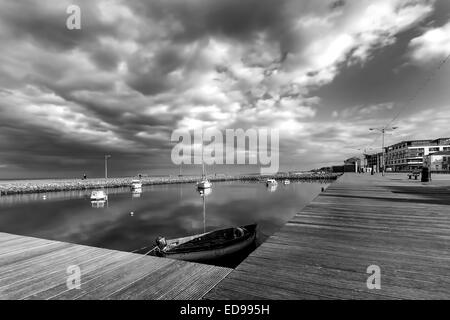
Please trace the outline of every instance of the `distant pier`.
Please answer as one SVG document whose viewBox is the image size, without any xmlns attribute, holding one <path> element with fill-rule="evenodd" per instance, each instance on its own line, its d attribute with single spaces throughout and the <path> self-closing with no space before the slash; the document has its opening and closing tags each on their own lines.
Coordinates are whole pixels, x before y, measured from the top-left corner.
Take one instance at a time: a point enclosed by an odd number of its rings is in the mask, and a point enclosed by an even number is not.
<svg viewBox="0 0 450 320">
<path fill-rule="evenodd" d="M 69 179 L 24 180 L 6 181 L 0 181 L 0 195 L 51 192 L 80 190 L 106 188 L 114 188 L 127 187 L 131 186 L 131 181 L 137 177 L 126 177 L 128 178 Z M 306 173 L 304 174 L 281 174 L 268 176 L 252 175 L 238 175 L 234 176 L 218 175 L 209 175 L 208 177 L 212 182 L 231 181 L 257 181 L 268 178 L 287 179 L 307 181 L 334 180 L 342 174 L 330 173 L 319 174 L 315 173 Z M 142 185 L 180 184 L 181 183 L 196 183 L 201 178 L 198 176 L 170 176 L 166 177 L 141 177 Z"/>
</svg>

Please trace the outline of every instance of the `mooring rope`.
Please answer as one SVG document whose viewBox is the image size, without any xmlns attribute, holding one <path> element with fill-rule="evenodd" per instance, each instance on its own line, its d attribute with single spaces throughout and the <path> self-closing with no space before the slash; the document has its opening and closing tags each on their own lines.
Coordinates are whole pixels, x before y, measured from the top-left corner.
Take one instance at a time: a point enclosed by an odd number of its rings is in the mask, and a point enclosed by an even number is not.
<svg viewBox="0 0 450 320">
<path fill-rule="evenodd" d="M 157 249 L 159 247 L 156 246 L 154 247 L 146 253 L 143 255 L 145 256 L 149 254 L 153 251 Z"/>
<path fill-rule="evenodd" d="M 134 250 L 129 253 L 135 253 L 139 251 L 141 251 L 147 248 L 149 248 L 147 245 L 146 247 L 142 247 Z M 154 247 L 144 254 L 142 255 L 145 256 L 149 254 L 153 251 L 157 249 L 157 246 Z"/>
</svg>

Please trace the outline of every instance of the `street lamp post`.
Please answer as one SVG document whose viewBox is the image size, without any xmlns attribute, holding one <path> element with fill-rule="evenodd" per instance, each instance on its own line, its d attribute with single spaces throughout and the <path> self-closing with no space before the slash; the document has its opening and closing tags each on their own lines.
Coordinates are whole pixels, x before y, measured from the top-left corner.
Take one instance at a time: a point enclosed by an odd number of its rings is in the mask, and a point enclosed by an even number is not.
<svg viewBox="0 0 450 320">
<path fill-rule="evenodd" d="M 383 127 L 381 128 L 369 128 L 369 130 L 374 131 L 378 131 L 382 133 L 382 157 L 381 161 L 382 167 L 382 176 L 386 175 L 385 174 L 385 159 L 384 155 L 385 151 L 384 148 L 385 133 L 389 131 L 392 131 L 398 128 L 399 127 Z"/>
<path fill-rule="evenodd" d="M 112 157 L 110 156 L 112 155 L 105 155 L 104 160 L 105 158 L 105 179 L 106 179 L 108 178 L 107 165 L 108 158 Z"/>
</svg>

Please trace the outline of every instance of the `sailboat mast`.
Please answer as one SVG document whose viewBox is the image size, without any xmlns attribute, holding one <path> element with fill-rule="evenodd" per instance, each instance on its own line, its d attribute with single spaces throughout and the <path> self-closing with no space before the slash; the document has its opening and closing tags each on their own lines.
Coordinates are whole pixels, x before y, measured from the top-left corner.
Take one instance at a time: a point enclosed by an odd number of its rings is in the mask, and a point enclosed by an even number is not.
<svg viewBox="0 0 450 320">
<path fill-rule="evenodd" d="M 206 177 L 205 176 L 204 158 L 203 151 L 203 130 L 202 132 L 201 147 L 201 152 L 202 168 L 202 178 Z"/>
</svg>

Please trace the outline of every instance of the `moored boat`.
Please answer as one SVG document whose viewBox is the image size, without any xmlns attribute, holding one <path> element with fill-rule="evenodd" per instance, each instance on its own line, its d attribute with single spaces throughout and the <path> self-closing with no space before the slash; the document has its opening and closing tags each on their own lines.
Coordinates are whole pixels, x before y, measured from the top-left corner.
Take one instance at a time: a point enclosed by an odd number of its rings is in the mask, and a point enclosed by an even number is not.
<svg viewBox="0 0 450 320">
<path fill-rule="evenodd" d="M 200 181 L 196 184 L 197 189 L 199 190 L 212 188 L 212 183 L 207 179 L 205 171 L 205 166 L 203 158 L 203 140 L 202 142 L 202 147 L 201 151 L 202 157 L 202 177 Z"/>
<path fill-rule="evenodd" d="M 212 192 L 212 188 L 208 188 L 202 189 L 201 188 L 197 190 L 202 198 L 205 199 L 205 197 L 211 194 Z"/>
<path fill-rule="evenodd" d="M 252 224 L 243 226 L 227 228 L 187 237 L 168 240 L 162 237 L 158 237 L 156 241 L 157 246 L 154 254 L 161 257 L 197 262 L 202 261 L 207 261 L 217 259 L 237 253 L 251 245 L 256 240 L 256 230 L 257 224 Z"/>
<path fill-rule="evenodd" d="M 95 190 L 91 192 L 91 194 L 90 199 L 94 201 L 107 201 L 108 199 L 108 195 L 104 192 L 106 191 L 100 190 Z"/>
<path fill-rule="evenodd" d="M 197 182 L 197 188 L 200 189 L 208 189 L 212 187 L 212 183 L 207 179 L 202 179 L 201 181 Z"/>
<path fill-rule="evenodd" d="M 142 188 L 142 184 L 141 180 L 132 180 L 131 183 L 131 187 L 134 191 L 136 189 L 140 189 Z"/>
<path fill-rule="evenodd" d="M 278 184 L 276 180 L 274 179 L 267 179 L 266 181 L 266 185 L 268 186 L 272 185 L 276 185 Z"/>
<path fill-rule="evenodd" d="M 290 180 L 289 179 L 285 179 L 283 182 L 284 185 L 289 185 L 290 184 Z"/>
</svg>

